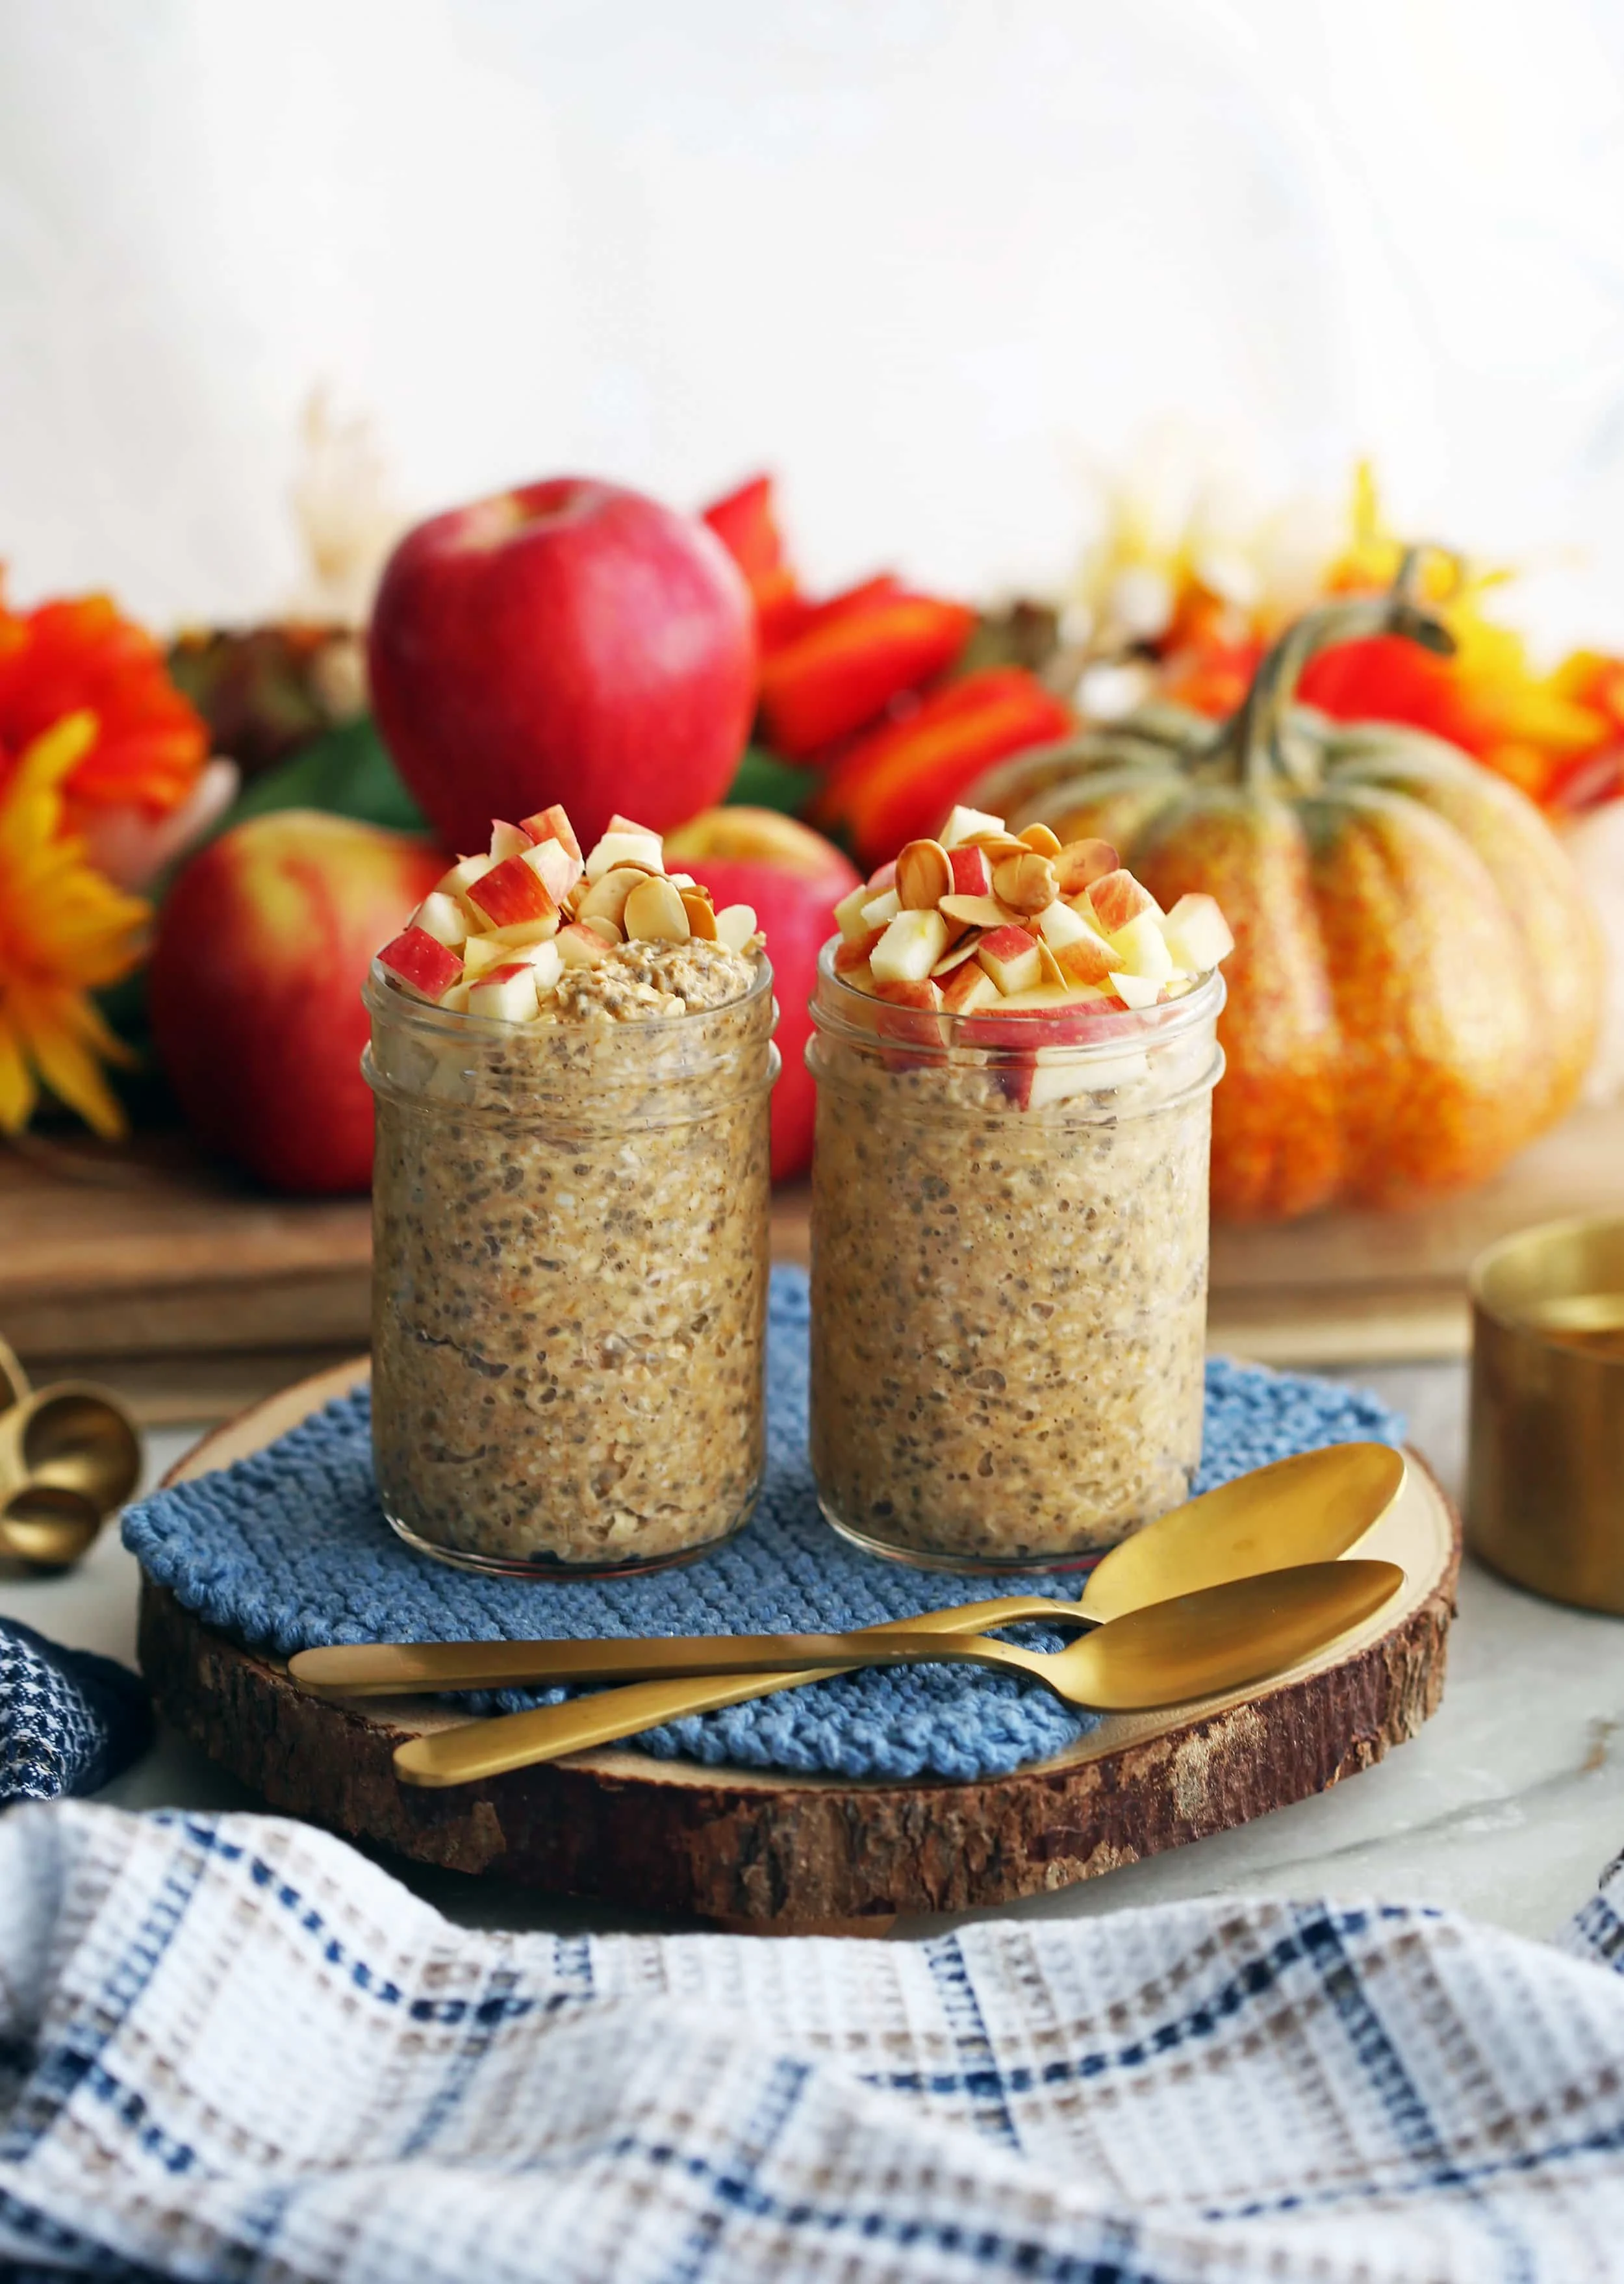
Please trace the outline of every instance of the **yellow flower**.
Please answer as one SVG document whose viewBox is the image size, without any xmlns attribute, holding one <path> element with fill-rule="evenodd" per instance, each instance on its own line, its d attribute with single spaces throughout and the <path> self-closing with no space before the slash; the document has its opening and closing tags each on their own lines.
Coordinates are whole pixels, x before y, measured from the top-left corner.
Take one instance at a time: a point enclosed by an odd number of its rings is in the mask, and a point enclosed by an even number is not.
<svg viewBox="0 0 1624 2284">
<path fill-rule="evenodd" d="M 27 1125 L 43 1083 L 105 1137 L 121 1134 L 125 1121 L 99 1068 L 103 1061 L 129 1060 L 86 995 L 126 975 L 141 957 L 150 906 L 116 888 L 88 862 L 82 841 L 62 832 L 64 780 L 96 741 L 97 717 L 84 711 L 64 717 L 24 749 L 0 790 L 0 1128 L 15 1134 Z"/>
</svg>

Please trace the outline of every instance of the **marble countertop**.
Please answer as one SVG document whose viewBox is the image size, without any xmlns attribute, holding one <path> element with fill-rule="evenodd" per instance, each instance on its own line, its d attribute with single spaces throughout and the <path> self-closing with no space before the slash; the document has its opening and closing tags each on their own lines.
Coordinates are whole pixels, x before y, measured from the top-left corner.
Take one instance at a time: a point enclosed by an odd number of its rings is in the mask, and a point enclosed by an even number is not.
<svg viewBox="0 0 1624 2284">
<path fill-rule="evenodd" d="M 999 1915 L 1055 1917 L 1111 1911 L 1132 1904 L 1246 1891 L 1414 1900 L 1454 1908 L 1529 1936 L 1551 1935 L 1582 1902 L 1607 1862 L 1624 1847 L 1624 1621 L 1565 1609 L 1520 1592 L 1468 1560 L 1463 1575 L 1443 1707 L 1417 1738 L 1340 1787 L 1230 1832 L 1058 1893 L 1004 1908 Z M 78 1572 L 59 1579 L 0 1579 L 0 1608 L 55 1638 L 134 1662 L 137 1567 L 110 1530 Z M 1362 1369 L 1345 1376 L 1372 1388 L 1409 1420 L 1411 1437 L 1456 1496 L 1464 1466 L 1465 1368 L 1441 1364 Z M 506 1885 L 394 1865 L 418 1891 L 464 1924 L 602 1928 L 653 1924 L 635 1916 L 540 1897 Z M 257 1807 L 255 1800 L 178 1736 L 166 1733 L 151 1753 L 103 1796 L 128 1806 Z M 192 1439 L 168 1429 L 149 1437 L 150 1474 L 161 1474 Z M 921 1918 L 897 1921 L 898 1935 L 925 1934 L 951 1922 Z"/>
</svg>

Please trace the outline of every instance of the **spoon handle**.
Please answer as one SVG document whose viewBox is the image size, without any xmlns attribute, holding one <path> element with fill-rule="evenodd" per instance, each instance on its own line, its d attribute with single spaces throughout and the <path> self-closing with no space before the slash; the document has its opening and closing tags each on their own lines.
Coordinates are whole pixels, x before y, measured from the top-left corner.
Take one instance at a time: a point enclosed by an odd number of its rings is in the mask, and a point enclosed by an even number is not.
<svg viewBox="0 0 1624 2284">
<path fill-rule="evenodd" d="M 775 1671 L 836 1665 L 849 1644 L 861 1647 L 866 1661 L 877 1634 L 953 1631 L 972 1633 L 1036 1617 L 1082 1628 L 1094 1621 L 1081 1607 L 1035 1596 L 1011 1596 L 892 1622 L 883 1627 L 831 1636 L 782 1635 L 342 1645 L 299 1651 L 289 1661 L 289 1674 L 303 1689 L 325 1699 L 393 1695 L 568 1682 L 620 1681 Z"/>
<path fill-rule="evenodd" d="M 1008 1597 L 994 1603 L 925 1615 L 871 1630 L 841 1663 L 799 1670 L 750 1671 L 737 1677 L 647 1680 L 559 1705 L 469 1723 L 410 1739 L 394 1752 L 395 1772 L 405 1782 L 434 1789 L 476 1780 L 615 1741 L 686 1715 L 721 1709 L 878 1662 L 915 1662 L 947 1647 L 954 1635 L 974 1631 L 989 1623 L 1012 1623 L 1022 1613 L 1018 1601 Z M 886 1634 L 906 1636 L 911 1644 L 894 1659 L 882 1655 Z M 979 1662 L 1001 1663 L 1004 1660 L 988 1656 Z M 926 1647 L 921 1636 L 941 1637 Z"/>
</svg>

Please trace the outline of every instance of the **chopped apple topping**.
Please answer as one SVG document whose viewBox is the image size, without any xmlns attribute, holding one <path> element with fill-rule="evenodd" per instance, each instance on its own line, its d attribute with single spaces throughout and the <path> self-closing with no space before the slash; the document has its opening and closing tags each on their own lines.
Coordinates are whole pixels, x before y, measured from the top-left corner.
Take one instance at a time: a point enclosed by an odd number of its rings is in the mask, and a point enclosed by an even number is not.
<svg viewBox="0 0 1624 2284">
<path fill-rule="evenodd" d="M 575 1018 L 598 1003 L 618 1013 L 631 1003 L 675 1010 L 717 1004 L 738 989 L 737 960 L 748 959 L 762 947 L 755 911 L 743 903 L 716 912 L 710 891 L 689 874 L 667 872 L 660 836 L 619 815 L 585 858 L 566 810 L 556 803 L 515 824 L 494 820 L 488 852 L 461 858 L 446 872 L 400 935 L 378 957 L 397 987 L 448 1012 L 519 1024 Z M 845 928 L 857 946 L 849 967 L 866 990 L 874 988 L 867 954 L 882 941 L 883 927 L 864 926 L 862 908 L 879 896 L 899 910 L 889 868 L 844 903 Z M 664 980 L 675 959 L 685 981 L 655 989 L 640 978 L 650 958 L 661 962 Z M 605 969 L 607 983 L 583 988 L 580 970 Z M 933 910 L 921 917 L 947 941 L 948 925 Z"/>
<path fill-rule="evenodd" d="M 1041 823 L 1014 834 L 998 817 L 960 806 L 952 810 L 936 837 L 916 839 L 835 909 L 840 936 L 832 959 L 843 983 L 894 1005 L 950 1017 L 1003 1010 L 1028 1018 L 1081 1005 L 1107 1015 L 1152 1007 L 1191 989 L 1233 949 L 1233 937 L 1214 898 L 1187 894 L 1167 914 L 1104 839 L 1065 842 Z M 1017 1087 L 1009 1099 L 1037 1107 L 1114 1083 L 1092 1056 L 1084 1073 L 1047 1066 L 1028 1089 Z M 1143 1054 L 1128 1049 L 1109 1066 L 1128 1077 L 1143 1066 Z"/>
</svg>

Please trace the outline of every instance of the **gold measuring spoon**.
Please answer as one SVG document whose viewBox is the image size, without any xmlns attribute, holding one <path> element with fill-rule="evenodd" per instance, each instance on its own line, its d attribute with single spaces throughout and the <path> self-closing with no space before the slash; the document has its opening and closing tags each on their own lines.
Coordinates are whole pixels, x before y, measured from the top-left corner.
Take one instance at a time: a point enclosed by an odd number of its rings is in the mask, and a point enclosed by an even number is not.
<svg viewBox="0 0 1624 2284">
<path fill-rule="evenodd" d="M 75 1491 L 47 1484 L 26 1484 L 0 1504 L 0 1554 L 40 1569 L 66 1569 L 80 1560 L 97 1537 L 104 1519 L 96 1505 Z"/>
<path fill-rule="evenodd" d="M 1391 1563 L 1350 1560 L 1301 1566 L 1230 1582 L 1144 1607 L 1100 1625 L 1058 1654 L 1039 1654 L 984 1638 L 910 1630 L 856 1635 L 732 1637 L 669 1645 L 679 1654 L 704 1650 L 711 1674 L 727 1659 L 736 1672 L 759 1656 L 769 1690 L 800 1660 L 821 1675 L 867 1665 L 930 1662 L 970 1662 L 1036 1678 L 1066 1703 L 1103 1711 L 1136 1710 L 1181 1703 L 1253 1682 L 1284 1670 L 1378 1610 L 1403 1584 L 1403 1571 Z M 606 1742 L 696 1708 L 681 1684 L 646 1683 L 573 1702 L 469 1724 L 408 1740 L 393 1756 L 397 1775 L 417 1787 L 441 1787 L 486 1778 Z"/>
<path fill-rule="evenodd" d="M 8 1343 L 0 1339 L 0 1413 L 26 1399 L 30 1392 L 30 1383 L 27 1374 Z"/>
<path fill-rule="evenodd" d="M 912 1631 L 979 1632 L 1037 1618 L 1089 1626 L 1179 1593 L 1294 1565 L 1332 1560 L 1346 1553 L 1385 1514 L 1404 1482 L 1401 1454 L 1384 1444 L 1360 1442 L 1297 1455 L 1252 1472 L 1165 1514 L 1104 1556 L 1076 1601 L 1021 1595 L 923 1615 L 863 1632 Z M 300 1651 L 288 1662 L 292 1677 L 313 1694 L 338 1698 L 672 1676 L 666 1639 L 615 1639 L 347 1645 Z M 737 1693 L 717 1699 L 718 1705 L 739 1701 Z M 714 1709 L 698 1702 L 683 1710 Z"/>
</svg>

